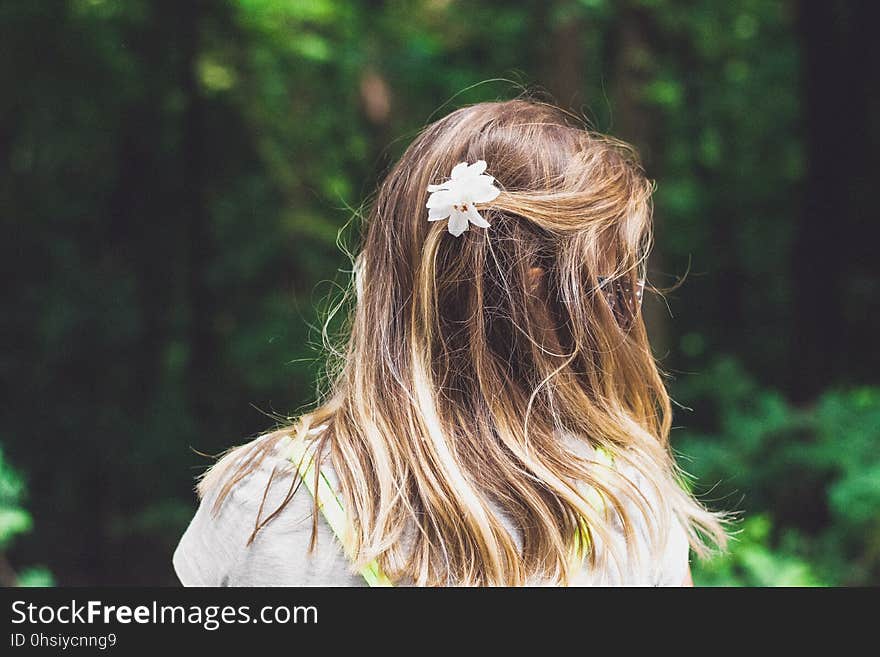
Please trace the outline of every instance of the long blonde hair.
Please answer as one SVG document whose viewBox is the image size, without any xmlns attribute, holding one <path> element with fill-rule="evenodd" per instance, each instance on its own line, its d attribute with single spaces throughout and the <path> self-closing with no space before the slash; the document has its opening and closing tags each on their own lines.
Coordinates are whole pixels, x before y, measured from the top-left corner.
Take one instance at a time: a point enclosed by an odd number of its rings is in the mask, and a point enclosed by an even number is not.
<svg viewBox="0 0 880 657">
<path fill-rule="evenodd" d="M 535 581 L 568 583 L 578 568 L 602 568 L 609 557 L 620 563 L 628 556 L 614 553 L 612 533 L 622 528 L 628 545 L 637 541 L 633 508 L 646 515 L 657 546 L 675 518 L 687 529 L 692 547 L 700 554 L 726 539 L 720 520 L 687 493 L 668 444 L 671 419 L 670 400 L 651 351 L 639 312 L 625 325 L 600 287 L 600 277 L 631 283 L 620 289 L 633 289 L 643 275 L 651 239 L 651 182 L 647 180 L 631 146 L 592 132 L 555 107 L 526 99 L 465 107 L 428 126 L 409 147 L 382 184 L 368 215 L 355 269 L 357 297 L 346 342 L 323 403 L 273 435 L 229 454 L 201 483 L 202 492 L 219 488 L 216 504 L 281 440 L 292 435 L 315 441 L 318 454 L 329 459 L 338 479 L 350 523 L 349 532 L 356 568 L 375 559 L 392 579 L 428 585 L 518 585 Z M 427 222 L 427 185 L 441 181 L 458 162 L 485 160 L 503 193 L 479 210 L 492 226 L 452 237 L 443 222 Z M 614 468 L 576 448 L 577 443 L 613 454 Z M 592 489 L 605 501 L 600 509 L 588 499 Z M 627 469 L 639 473 L 640 484 L 621 473 Z M 515 528 L 519 543 L 506 527 L 501 513 Z"/>
</svg>

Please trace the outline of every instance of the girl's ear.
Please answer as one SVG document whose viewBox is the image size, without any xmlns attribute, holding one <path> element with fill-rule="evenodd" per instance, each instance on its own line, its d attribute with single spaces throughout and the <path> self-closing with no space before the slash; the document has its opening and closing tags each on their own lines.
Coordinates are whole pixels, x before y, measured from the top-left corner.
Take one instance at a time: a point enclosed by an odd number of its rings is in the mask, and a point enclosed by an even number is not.
<svg viewBox="0 0 880 657">
<path fill-rule="evenodd" d="M 528 272 L 529 292 L 534 293 L 538 292 L 542 284 L 545 272 L 543 268 L 535 266 L 530 268 Z"/>
<path fill-rule="evenodd" d="M 554 353 L 560 353 L 561 349 L 558 336 L 549 311 L 546 287 L 546 271 L 543 267 L 533 266 L 528 269 L 526 283 L 528 287 L 528 292 L 526 300 L 529 310 L 531 329 L 533 337 L 541 347 L 549 350 Z"/>
</svg>

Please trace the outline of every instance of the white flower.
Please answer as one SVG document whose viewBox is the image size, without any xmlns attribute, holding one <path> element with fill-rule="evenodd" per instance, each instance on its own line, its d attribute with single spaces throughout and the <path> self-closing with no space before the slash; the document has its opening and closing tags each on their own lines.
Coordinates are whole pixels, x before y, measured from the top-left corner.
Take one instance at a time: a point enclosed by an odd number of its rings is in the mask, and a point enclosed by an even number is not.
<svg viewBox="0 0 880 657">
<path fill-rule="evenodd" d="M 487 166 L 485 161 L 479 160 L 469 166 L 465 161 L 458 164 L 452 169 L 449 181 L 436 185 L 429 185 L 427 189 L 430 193 L 426 206 L 429 210 L 428 221 L 436 221 L 449 218 L 448 229 L 451 234 L 457 237 L 469 228 L 469 223 L 487 229 L 490 225 L 477 211 L 476 204 L 492 202 L 500 193 L 500 189 L 494 185 L 494 177 L 483 174 Z"/>
</svg>

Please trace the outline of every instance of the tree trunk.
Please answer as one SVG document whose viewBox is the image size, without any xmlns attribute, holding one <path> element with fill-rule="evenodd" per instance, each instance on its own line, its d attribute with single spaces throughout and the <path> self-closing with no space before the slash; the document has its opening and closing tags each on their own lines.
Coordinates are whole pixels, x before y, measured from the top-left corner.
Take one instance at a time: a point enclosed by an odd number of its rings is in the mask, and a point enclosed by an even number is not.
<svg viewBox="0 0 880 657">
<path fill-rule="evenodd" d="M 659 139 L 656 110 L 647 106 L 644 97 L 644 89 L 653 74 L 654 49 L 649 36 L 649 17 L 644 11 L 628 6 L 622 6 L 615 42 L 613 74 L 613 118 L 612 131 L 615 135 L 633 144 L 638 150 L 647 173 L 650 177 L 657 178 Z M 646 294 L 643 311 L 654 352 L 662 359 L 670 352 L 670 344 L 667 307 L 663 299 Z M 655 232 L 661 237 L 656 241 L 650 261 L 651 274 L 665 276 L 653 282 L 660 287 L 667 286 L 662 234 L 663 228 L 662 215 L 655 217 Z"/>
<path fill-rule="evenodd" d="M 197 423 L 203 422 L 212 416 L 211 384 L 216 363 L 217 348 L 213 324 L 215 306 L 212 290 L 206 279 L 206 270 L 212 254 L 212 239 L 205 191 L 206 169 L 205 102 L 197 76 L 197 66 L 200 49 L 200 29 L 201 3 L 197 0 L 187 0 L 181 4 L 181 84 L 186 104 L 182 119 L 182 141 L 183 171 L 181 193 L 186 230 L 187 258 L 187 294 L 189 307 L 188 342 L 190 351 L 188 389 L 191 405 Z"/>
<path fill-rule="evenodd" d="M 799 3 L 798 24 L 802 45 L 802 77 L 807 169 L 803 198 L 804 202 L 793 245 L 794 324 L 791 383 L 795 398 L 806 401 L 834 383 L 861 379 L 876 380 L 877 362 L 876 337 L 877 305 L 875 240 L 870 239 L 877 216 L 872 188 L 878 177 L 877 136 L 877 82 L 871 66 L 880 53 L 873 33 L 872 6 L 866 2 L 804 2 Z M 858 292 L 863 282 L 869 291 Z"/>
<path fill-rule="evenodd" d="M 553 97 L 561 107 L 580 113 L 584 100 L 584 82 L 585 78 L 584 65 L 585 55 L 584 50 L 584 19 L 577 13 L 573 13 L 552 27 L 552 48 L 547 61 L 549 89 Z"/>
</svg>

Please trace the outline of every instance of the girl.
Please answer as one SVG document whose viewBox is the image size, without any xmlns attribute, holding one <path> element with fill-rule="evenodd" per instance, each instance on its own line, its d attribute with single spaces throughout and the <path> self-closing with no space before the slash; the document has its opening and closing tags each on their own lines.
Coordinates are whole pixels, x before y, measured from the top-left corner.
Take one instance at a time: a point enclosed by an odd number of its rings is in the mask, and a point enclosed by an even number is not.
<svg viewBox="0 0 880 657">
<path fill-rule="evenodd" d="M 348 339 L 325 400 L 294 423 L 229 452 L 199 483 L 201 505 L 174 556 L 175 570 L 184 585 L 681 585 L 689 583 L 689 545 L 700 555 L 726 539 L 718 516 L 706 510 L 684 489 L 669 448 L 670 401 L 650 350 L 640 309 L 651 230 L 651 188 L 630 146 L 578 127 L 561 110 L 537 102 L 520 100 L 464 107 L 424 129 L 382 184 L 365 226 L 365 238 L 354 268 L 355 302 Z"/>
</svg>

